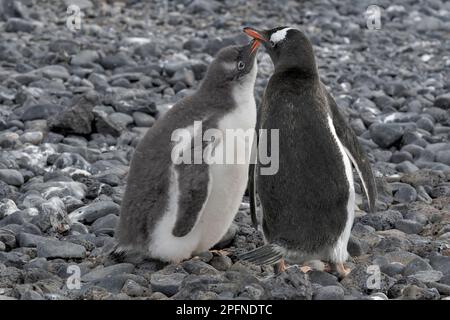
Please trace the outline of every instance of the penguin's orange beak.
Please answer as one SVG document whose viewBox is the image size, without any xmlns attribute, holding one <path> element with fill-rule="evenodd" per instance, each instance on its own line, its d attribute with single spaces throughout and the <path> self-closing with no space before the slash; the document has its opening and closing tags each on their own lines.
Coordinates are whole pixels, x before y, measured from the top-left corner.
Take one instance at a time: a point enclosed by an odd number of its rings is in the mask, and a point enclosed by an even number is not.
<svg viewBox="0 0 450 320">
<path fill-rule="evenodd" d="M 254 29 L 249 27 L 246 27 L 243 29 L 244 33 L 245 33 L 251 37 L 256 40 L 263 41 L 267 41 L 267 39 L 258 31 Z"/>
<path fill-rule="evenodd" d="M 253 41 L 251 49 L 251 53 L 255 52 L 262 42 L 267 40 L 262 34 L 262 33 L 254 29 L 249 27 L 245 27 L 243 30 L 246 34 L 253 38 Z"/>
</svg>

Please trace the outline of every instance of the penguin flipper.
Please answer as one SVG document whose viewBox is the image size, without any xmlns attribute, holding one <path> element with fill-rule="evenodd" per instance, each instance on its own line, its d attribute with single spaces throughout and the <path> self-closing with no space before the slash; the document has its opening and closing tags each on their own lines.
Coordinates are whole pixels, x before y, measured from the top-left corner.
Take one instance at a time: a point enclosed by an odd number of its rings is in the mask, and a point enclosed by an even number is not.
<svg viewBox="0 0 450 320">
<path fill-rule="evenodd" d="M 178 172 L 178 188 L 179 192 L 177 206 L 176 221 L 172 233 L 175 237 L 182 237 L 188 234 L 193 228 L 197 222 L 211 191 L 211 178 L 209 172 L 209 168 L 208 164 L 180 164 L 173 167 Z"/>
<path fill-rule="evenodd" d="M 258 221 L 256 209 L 257 204 L 256 203 L 256 174 L 257 166 L 256 166 L 258 159 L 259 136 L 259 132 L 261 112 L 257 112 L 257 119 L 255 127 L 256 133 L 256 141 L 253 142 L 252 147 L 251 160 L 249 167 L 249 179 L 248 186 L 250 207 L 250 211 L 252 224 L 256 230 L 258 227 Z"/>
<path fill-rule="evenodd" d="M 250 262 L 254 264 L 259 265 L 275 264 L 283 258 L 283 252 L 282 248 L 276 245 L 272 244 L 268 244 L 263 246 L 239 256 L 238 257 L 239 260 Z"/>
<path fill-rule="evenodd" d="M 330 93 L 324 88 L 326 92 L 332 117 L 334 127 L 339 138 L 344 147 L 348 157 L 349 157 L 355 167 L 362 182 L 364 191 L 368 200 L 369 208 L 371 212 L 375 212 L 375 205 L 377 194 L 376 184 L 370 164 L 365 152 L 361 146 L 356 135 L 348 125 L 339 111 L 336 103 Z"/>
</svg>

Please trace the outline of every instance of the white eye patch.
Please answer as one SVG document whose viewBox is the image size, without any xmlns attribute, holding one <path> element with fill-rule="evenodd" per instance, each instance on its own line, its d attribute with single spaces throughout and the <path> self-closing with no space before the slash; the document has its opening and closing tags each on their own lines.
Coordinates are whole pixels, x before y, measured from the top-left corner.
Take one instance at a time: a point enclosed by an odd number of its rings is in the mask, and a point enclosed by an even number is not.
<svg viewBox="0 0 450 320">
<path fill-rule="evenodd" d="M 285 28 L 280 30 L 279 30 L 271 35 L 270 40 L 272 42 L 276 44 L 277 43 L 285 39 L 288 30 L 294 29 L 292 28 Z"/>
</svg>

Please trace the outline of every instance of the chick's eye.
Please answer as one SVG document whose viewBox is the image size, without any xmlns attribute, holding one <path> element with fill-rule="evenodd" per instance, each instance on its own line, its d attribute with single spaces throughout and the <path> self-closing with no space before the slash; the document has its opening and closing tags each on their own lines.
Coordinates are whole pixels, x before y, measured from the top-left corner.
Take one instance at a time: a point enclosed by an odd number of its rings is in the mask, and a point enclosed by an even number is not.
<svg viewBox="0 0 450 320">
<path fill-rule="evenodd" d="M 276 45 L 274 41 L 270 41 L 270 45 L 273 47 L 275 47 L 275 45 Z"/>
<path fill-rule="evenodd" d="M 243 61 L 239 61 L 237 65 L 238 70 L 243 70 L 245 67 L 245 63 Z"/>
</svg>

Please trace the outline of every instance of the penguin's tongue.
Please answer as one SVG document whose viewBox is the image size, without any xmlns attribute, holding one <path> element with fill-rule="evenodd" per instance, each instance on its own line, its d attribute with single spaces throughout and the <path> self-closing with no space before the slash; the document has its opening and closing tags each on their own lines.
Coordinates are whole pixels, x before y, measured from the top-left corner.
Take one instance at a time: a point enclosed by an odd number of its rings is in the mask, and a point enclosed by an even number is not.
<svg viewBox="0 0 450 320">
<path fill-rule="evenodd" d="M 251 52 L 249 53 L 253 54 L 258 48 L 261 43 L 259 40 L 255 39 L 254 39 L 252 43 L 251 50 Z"/>
</svg>

